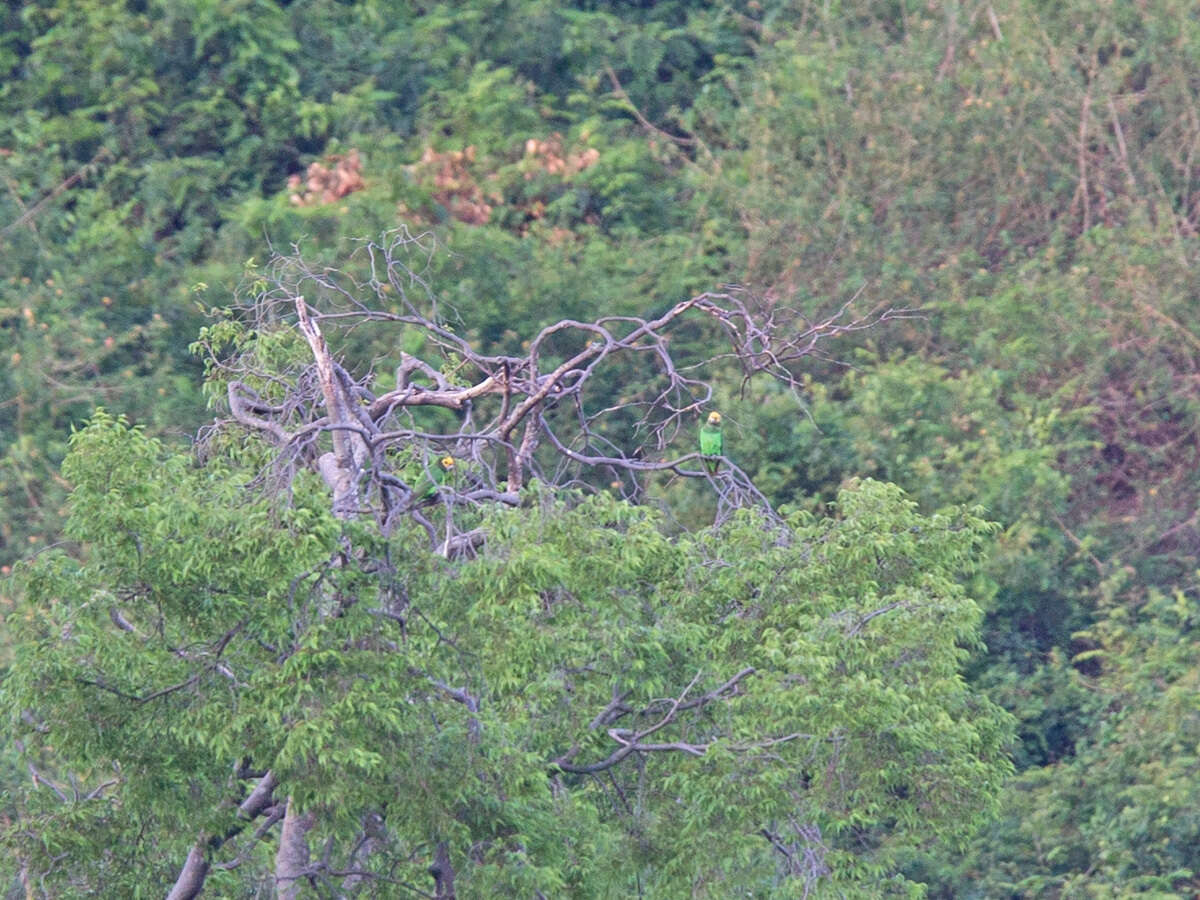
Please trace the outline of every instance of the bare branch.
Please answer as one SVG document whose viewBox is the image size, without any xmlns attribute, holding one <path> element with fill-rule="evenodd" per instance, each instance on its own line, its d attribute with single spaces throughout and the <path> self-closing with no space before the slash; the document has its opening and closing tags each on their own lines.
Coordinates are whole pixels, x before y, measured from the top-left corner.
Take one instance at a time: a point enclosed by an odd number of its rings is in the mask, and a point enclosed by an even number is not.
<svg viewBox="0 0 1200 900">
<path fill-rule="evenodd" d="M 247 617 L 230 629 L 216 641 L 208 651 L 210 659 L 206 659 L 203 666 L 184 680 L 158 689 L 142 695 L 134 695 L 111 685 L 101 678 L 91 678 L 75 677 L 78 683 L 93 686 L 140 705 L 194 686 L 207 672 L 216 671 L 232 679 L 232 674 L 219 659 L 230 642 L 245 626 L 249 621 Z M 203 656 L 175 649 L 174 654 L 188 660 L 203 659 Z M 129 626 L 128 630 L 134 630 L 115 608 L 109 612 L 115 623 L 119 619 Z"/>
<path fill-rule="evenodd" d="M 260 780 L 254 789 L 238 807 L 238 816 L 247 819 L 253 819 L 263 812 L 267 807 L 273 803 L 272 796 L 273 790 L 277 785 L 277 781 L 273 773 L 268 771 Z"/>
<path fill-rule="evenodd" d="M 304 337 L 312 362 L 282 369 L 257 358 L 253 346 L 214 365 L 215 376 L 224 380 L 232 421 L 263 436 L 279 452 L 275 478 L 290 479 L 298 466 L 316 469 L 329 487 L 338 517 L 372 516 L 385 534 L 406 516 L 426 530 L 432 548 L 448 556 L 473 552 L 483 537 L 467 511 L 479 505 L 520 503 L 520 493 L 533 477 L 552 487 L 575 486 L 597 491 L 619 481 L 626 496 L 640 496 L 643 480 L 659 472 L 682 478 L 707 478 L 718 495 L 717 522 L 743 506 L 755 506 L 773 518 L 771 504 L 732 460 L 724 459 L 719 479 L 693 467 L 692 435 L 714 394 L 704 371 L 733 364 L 741 371 L 742 389 L 758 374 L 774 379 L 799 395 L 802 390 L 796 366 L 834 339 L 917 313 L 908 308 L 855 311 L 862 291 L 837 304 L 830 313 L 812 317 L 733 285 L 687 298 L 654 316 L 608 315 L 590 321 L 563 319 L 541 328 L 523 344 L 523 355 L 483 352 L 451 328 L 429 287 L 406 263 L 406 253 L 428 258 L 427 238 L 402 231 L 362 245 L 353 270 L 310 265 L 298 251 L 272 259 L 267 288 L 242 310 L 252 327 L 273 333 L 291 327 Z M 339 358 L 329 342 L 367 325 L 377 334 L 420 335 L 420 355 L 399 350 L 394 383 L 380 386 L 372 358 L 364 375 Z M 680 360 L 671 337 L 686 321 L 712 348 L 695 359 Z M 599 397 L 599 379 L 631 381 L 629 397 Z M 456 460 L 454 479 L 439 476 L 436 461 L 448 456 Z M 451 412 L 452 427 L 429 427 L 431 422 L 445 423 Z"/>
<path fill-rule="evenodd" d="M 579 753 L 578 745 L 551 761 L 552 768 L 574 774 L 594 774 L 612 768 L 634 753 L 681 752 L 695 756 L 704 756 L 716 741 L 697 743 L 688 741 L 646 742 L 646 738 L 677 722 L 679 712 L 703 707 L 713 702 L 730 699 L 741 694 L 741 682 L 755 673 L 754 667 L 746 667 L 717 687 L 691 700 L 685 699 L 702 675 L 699 671 L 677 697 L 652 701 L 641 711 L 640 716 L 657 715 L 657 720 L 650 725 L 639 729 L 607 728 L 606 733 L 618 746 L 606 758 L 590 764 L 578 764 L 571 762 Z M 614 690 L 612 700 L 590 723 L 589 730 L 595 730 L 634 711 L 624 703 L 627 694 L 619 694 Z M 745 752 L 811 736 L 796 733 L 748 744 L 726 743 L 725 747 L 735 752 Z M 665 705 L 666 709 L 660 715 L 654 710 Z"/>
<path fill-rule="evenodd" d="M 237 856 L 232 860 L 214 865 L 210 864 L 210 854 L 216 852 L 243 831 L 244 824 L 235 825 L 223 835 L 218 834 L 208 838 L 201 836 L 189 853 L 168 899 L 176 897 L 183 899 L 197 897 L 203 889 L 208 872 L 211 868 L 232 869 L 240 865 L 247 857 L 251 850 L 274 825 L 284 818 L 286 806 L 282 803 L 273 803 L 270 796 L 277 782 L 269 770 L 261 777 L 257 786 L 239 807 L 238 816 L 248 822 L 265 813 L 266 817 Z M 238 778 L 245 777 L 245 763 L 237 769 Z"/>
<path fill-rule="evenodd" d="M 908 608 L 908 605 L 898 601 L 864 614 L 856 620 L 854 624 L 846 629 L 847 636 L 855 636 L 859 634 L 866 624 L 875 618 L 893 610 L 899 608 Z"/>
<path fill-rule="evenodd" d="M 205 882 L 209 866 L 204 847 L 203 840 L 196 843 L 189 852 L 187 859 L 173 887 L 167 896 L 167 900 L 191 900 L 200 894 Z"/>
<path fill-rule="evenodd" d="M 820 830 L 816 825 L 800 823 L 790 816 L 789 823 L 793 836 L 786 838 L 780 829 L 764 828 L 758 833 L 767 839 L 784 860 L 784 871 L 786 875 L 804 878 L 802 898 L 810 898 L 820 879 L 832 873 L 825 860 L 829 848 L 823 842 Z"/>
<path fill-rule="evenodd" d="M 239 854 L 233 859 L 226 862 L 213 865 L 212 868 L 226 870 L 234 869 L 241 865 L 249 855 L 255 845 L 265 836 L 267 832 L 284 818 L 286 808 L 284 803 L 277 803 L 264 809 L 266 817 L 256 829 Z"/>
<path fill-rule="evenodd" d="M 69 803 L 70 801 L 64 792 L 49 779 L 42 775 L 31 762 L 27 764 L 33 782 L 35 786 L 43 785 L 49 788 L 58 798 L 63 803 Z"/>
<path fill-rule="evenodd" d="M 49 203 L 74 186 L 97 168 L 102 161 L 114 159 L 111 150 L 106 146 L 102 146 L 92 158 L 50 191 L 43 198 L 27 209 L 15 220 L 4 227 L 0 232 L 1 239 L 24 224 L 35 218 Z"/>
</svg>

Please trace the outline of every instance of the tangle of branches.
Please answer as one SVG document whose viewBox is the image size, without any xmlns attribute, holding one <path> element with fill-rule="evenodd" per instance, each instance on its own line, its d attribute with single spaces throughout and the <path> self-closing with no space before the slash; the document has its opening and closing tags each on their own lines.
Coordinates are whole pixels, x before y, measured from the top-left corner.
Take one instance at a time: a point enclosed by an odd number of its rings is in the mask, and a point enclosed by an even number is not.
<svg viewBox="0 0 1200 900">
<path fill-rule="evenodd" d="M 332 493 L 334 514 L 345 519 L 371 514 L 386 534 L 406 515 L 423 524 L 433 544 L 447 553 L 469 548 L 480 536 L 455 522 L 454 510 L 481 504 L 518 504 L 532 478 L 554 488 L 603 486 L 635 500 L 651 474 L 710 479 L 719 499 L 718 518 L 741 506 L 756 506 L 772 517 L 771 505 L 733 461 L 723 458 L 716 477 L 706 471 L 691 435 L 713 398 L 712 371 L 735 372 L 742 385 L 763 374 L 798 392 L 796 365 L 834 338 L 915 313 L 911 309 L 875 308 L 863 314 L 852 310 L 855 297 L 818 318 L 757 300 L 750 291 L 732 285 L 683 300 L 657 315 L 604 315 L 589 321 L 561 319 L 543 327 L 522 343 L 520 353 L 485 352 L 461 335 L 420 273 L 420 258 L 431 251 L 426 238 L 402 230 L 361 245 L 344 269 L 314 265 L 294 246 L 290 254 L 275 254 L 241 312 L 244 325 L 256 336 L 231 357 L 210 345 L 209 368 L 225 385 L 231 420 L 262 435 L 278 450 L 276 471 L 288 477 L 301 466 L 318 470 Z M 263 336 L 302 335 L 301 351 L 283 363 L 262 351 Z M 696 358 L 681 358 L 671 342 L 687 324 L 690 345 L 707 348 Z M 348 348 L 365 342 L 376 351 L 376 359 L 350 360 Z M 439 476 L 436 465 L 448 456 L 454 461 L 452 478 Z M 428 512 L 432 500 L 447 511 L 437 527 Z M 396 350 L 389 360 L 378 349 L 402 344 L 420 352 Z"/>
</svg>

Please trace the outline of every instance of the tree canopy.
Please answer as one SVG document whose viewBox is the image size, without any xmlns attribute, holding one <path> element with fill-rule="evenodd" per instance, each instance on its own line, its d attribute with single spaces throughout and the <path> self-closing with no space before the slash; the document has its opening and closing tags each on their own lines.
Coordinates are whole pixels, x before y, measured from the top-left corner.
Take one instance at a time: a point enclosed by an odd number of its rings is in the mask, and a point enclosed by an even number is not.
<svg viewBox="0 0 1200 900">
<path fill-rule="evenodd" d="M 819 884 L 863 895 L 899 888 L 897 854 L 939 839 L 962 841 L 990 807 L 1008 767 L 1006 715 L 964 683 L 959 670 L 978 634 L 980 611 L 958 579 L 975 564 L 991 527 L 967 510 L 923 517 L 896 487 L 868 481 L 844 490 L 834 517 L 770 523 L 749 509 L 716 528 L 672 539 L 658 514 L 602 493 L 574 499 L 535 485 L 518 511 L 500 507 L 482 516 L 487 542 L 473 559 L 447 560 L 427 551 L 420 527 L 406 521 L 385 538 L 372 526 L 336 519 L 323 484 L 300 477 L 287 504 L 246 490 L 246 467 L 215 457 L 202 466 L 104 413 L 75 435 L 63 470 L 74 485 L 67 533 L 89 549 L 83 561 L 52 552 L 24 572 L 5 695 L 35 780 L 14 844 L 37 883 L 75 891 L 166 891 L 194 846 L 203 856 L 214 891 L 271 882 L 272 859 L 261 831 L 293 805 L 309 815 L 314 858 L 301 869 L 322 894 L 354 880 L 371 896 L 394 896 L 398 883 L 433 892 L 426 870 L 441 863 L 459 894 L 724 894 L 730 884 L 781 897 Z M 275 792 L 254 810 L 254 784 Z"/>
</svg>

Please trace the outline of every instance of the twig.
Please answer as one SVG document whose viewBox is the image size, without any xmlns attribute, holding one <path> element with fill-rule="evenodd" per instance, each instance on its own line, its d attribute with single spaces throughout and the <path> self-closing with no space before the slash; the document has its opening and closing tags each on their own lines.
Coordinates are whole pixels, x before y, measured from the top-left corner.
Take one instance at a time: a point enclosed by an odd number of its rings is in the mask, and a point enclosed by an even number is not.
<svg viewBox="0 0 1200 900">
<path fill-rule="evenodd" d="M 1076 547 L 1083 554 L 1092 562 L 1098 574 L 1103 577 L 1105 573 L 1103 564 L 1072 531 L 1058 515 L 1058 514 L 1051 509 L 1050 514 L 1063 532 Z"/>
<path fill-rule="evenodd" d="M 27 210 L 15 220 L 0 231 L 0 238 L 6 237 L 10 233 L 36 216 L 52 201 L 79 182 L 94 167 L 103 160 L 111 158 L 111 151 L 106 147 L 101 147 L 89 162 L 84 164 L 75 172 L 54 188 L 43 198 Z"/>
<path fill-rule="evenodd" d="M 630 110 L 638 121 L 646 130 L 651 131 L 669 140 L 682 146 L 692 146 L 697 144 L 697 140 L 692 137 L 682 137 L 673 135 L 656 126 L 647 119 L 641 112 L 620 83 L 616 74 L 611 65 L 605 63 L 604 70 L 613 86 L 614 92 L 627 103 Z"/>
<path fill-rule="evenodd" d="M 633 753 L 680 752 L 703 757 L 712 746 L 712 742 L 696 743 L 681 741 L 648 743 L 644 739 L 675 722 L 679 712 L 702 707 L 716 701 L 728 699 L 740 693 L 739 684 L 757 671 L 752 667 L 746 667 L 719 686 L 692 700 L 685 700 L 687 695 L 700 679 L 702 673 L 698 672 L 676 698 L 651 701 L 641 713 L 648 714 L 657 706 L 666 704 L 667 708 L 652 725 L 638 729 L 607 728 L 606 733 L 619 746 L 605 758 L 596 762 L 582 765 L 571 762 L 578 752 L 578 745 L 551 761 L 551 768 L 574 774 L 594 774 L 614 767 Z M 625 713 L 623 698 L 614 693 L 613 699 L 588 727 L 592 730 Z M 740 752 L 794 740 L 805 735 L 793 734 L 753 744 L 741 745 L 726 745 L 732 750 Z"/>
</svg>

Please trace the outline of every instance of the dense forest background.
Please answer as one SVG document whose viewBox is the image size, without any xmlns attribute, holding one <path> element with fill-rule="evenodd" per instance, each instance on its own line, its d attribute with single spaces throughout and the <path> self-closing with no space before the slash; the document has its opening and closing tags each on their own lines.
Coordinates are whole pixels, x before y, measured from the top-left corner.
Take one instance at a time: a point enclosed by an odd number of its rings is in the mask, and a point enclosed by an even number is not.
<svg viewBox="0 0 1200 900">
<path fill-rule="evenodd" d="M 556 319 L 654 315 L 695 294 L 731 284 L 817 320 L 853 300 L 853 309 L 918 308 L 922 313 L 844 336 L 794 364 L 799 391 L 719 366 L 711 372 L 729 456 L 776 507 L 816 522 L 840 508 L 839 491 L 866 478 L 899 486 L 924 517 L 965 506 L 998 525 L 962 584 L 983 611 L 982 625 L 960 632 L 966 686 L 1010 714 L 1012 771 L 981 824 L 906 844 L 835 890 L 882 895 L 887 877 L 930 897 L 1191 897 L 1200 891 L 1199 652 L 1200 303 L 1200 12 L 1183 1 L 759 0 L 749 3 L 498 0 L 440 3 L 237 0 L 8 0 L 0 9 L 0 556 L 6 576 L 52 545 L 78 556 L 104 547 L 102 516 L 69 492 L 89 477 L 84 460 L 62 471 L 72 433 L 103 407 L 161 443 L 104 451 L 121 427 L 106 418 L 84 433 L 113 470 L 135 455 L 147 480 L 154 453 L 185 452 L 220 403 L 192 342 L 261 277 L 267 260 L 296 246 L 316 265 L 345 263 L 360 240 L 403 228 L 421 237 L 419 275 L 473 346 L 500 353 Z M 161 896 L 184 860 L 165 843 L 156 869 L 114 861 L 71 872 L 53 860 L 82 852 L 47 836 L 87 819 L 94 847 L 128 833 L 97 825 L 62 767 L 52 793 L 6 737 L 0 826 L 13 853 L 0 867 L 9 896 L 71 896 L 131 878 Z M 663 479 L 647 488 L 655 502 L 676 504 L 669 531 L 699 530 L 713 521 L 705 491 Z M 707 896 L 821 894 L 828 878 L 775 888 L 728 867 L 705 875 Z M 513 896 L 636 895 L 629 882 L 535 881 Z M 38 616 L 30 601 L 68 588 L 0 587 L 8 625 Z M 873 807 L 851 822 L 868 857 L 898 814 Z M 218 896 L 257 896 L 251 875 L 216 886 Z M 722 351 L 701 328 L 677 338 L 703 355 Z M 72 501 L 96 520 L 64 535 Z M 20 657 L 20 639 L 6 627 L 4 664 Z M 679 829 L 701 847 L 721 840 L 715 818 L 706 837 Z M 487 896 L 470 882 L 459 868 L 463 896 Z M 637 386 L 612 382 L 613 401 Z M 6 729 L 29 727 L 15 708 Z"/>
</svg>

